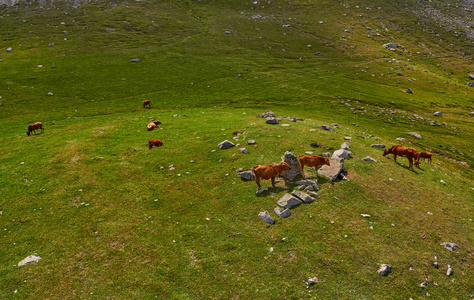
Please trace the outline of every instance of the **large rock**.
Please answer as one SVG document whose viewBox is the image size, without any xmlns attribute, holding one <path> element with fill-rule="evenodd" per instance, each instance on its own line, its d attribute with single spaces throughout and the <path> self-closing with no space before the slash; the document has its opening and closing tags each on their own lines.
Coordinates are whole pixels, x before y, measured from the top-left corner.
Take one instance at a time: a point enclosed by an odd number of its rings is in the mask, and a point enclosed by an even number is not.
<svg viewBox="0 0 474 300">
<path fill-rule="evenodd" d="M 328 131 L 333 131 L 335 130 L 331 127 L 327 125 L 322 125 L 321 128 Z"/>
<path fill-rule="evenodd" d="M 282 218 L 286 218 L 290 216 L 291 214 L 290 209 L 287 208 L 282 211 L 280 207 L 276 207 L 274 210 L 274 211 L 278 216 Z"/>
<path fill-rule="evenodd" d="M 307 194 L 301 191 L 295 190 L 292 193 L 292 195 L 297 197 L 303 201 L 305 203 L 310 203 L 314 201 L 316 199 Z"/>
<path fill-rule="evenodd" d="M 267 124 L 271 124 L 274 125 L 279 124 L 279 122 L 276 118 L 270 117 L 268 118 L 267 118 L 266 122 Z"/>
<path fill-rule="evenodd" d="M 235 146 L 236 145 L 231 142 L 227 140 L 226 140 L 222 142 L 217 146 L 221 149 L 227 149 Z"/>
<path fill-rule="evenodd" d="M 342 158 L 342 159 L 346 158 L 352 154 L 352 152 L 343 149 L 339 149 L 334 152 L 331 159 Z"/>
<path fill-rule="evenodd" d="M 344 160 L 345 159 L 341 158 L 330 159 L 330 166 L 324 165 L 317 171 L 318 175 L 324 176 L 328 178 L 329 178 L 329 182 L 331 182 L 335 181 L 338 177 L 343 176 L 344 176 L 348 173 L 344 167 Z"/>
<path fill-rule="evenodd" d="M 275 220 L 269 215 L 268 211 L 263 211 L 265 212 L 261 212 L 258 214 L 259 218 L 260 218 L 265 222 L 269 224 L 274 224 L 275 222 Z"/>
<path fill-rule="evenodd" d="M 299 174 L 301 176 L 300 172 L 302 171 L 300 169 L 301 167 L 297 157 L 292 153 L 288 151 L 281 157 L 282 162 L 285 162 L 290 166 L 290 170 L 285 171 L 281 173 L 281 177 L 283 177 L 285 181 L 285 182 L 289 182 L 293 181 Z"/>
<path fill-rule="evenodd" d="M 371 147 L 378 148 L 386 148 L 386 145 L 384 144 L 372 144 Z"/>
<path fill-rule="evenodd" d="M 418 139 L 422 139 L 421 135 L 419 133 L 413 132 L 409 132 L 409 135 Z"/>
<path fill-rule="evenodd" d="M 276 116 L 272 111 L 268 110 L 266 110 L 265 113 L 259 114 L 258 113 L 257 118 L 266 118 L 271 117 L 276 118 Z"/>
<path fill-rule="evenodd" d="M 286 193 L 288 194 L 283 195 L 277 202 L 278 205 L 285 208 L 291 209 L 292 207 L 300 205 L 303 202 L 290 194 Z"/>
<path fill-rule="evenodd" d="M 245 181 L 251 181 L 255 180 L 255 177 L 252 171 L 243 171 L 245 172 L 240 172 L 239 175 L 240 175 L 242 180 Z"/>
<path fill-rule="evenodd" d="M 21 267 L 26 265 L 29 264 L 39 262 L 37 261 L 41 260 L 41 257 L 34 255 L 30 255 L 22 260 L 18 263 L 18 267 Z"/>
<path fill-rule="evenodd" d="M 295 185 L 299 186 L 312 187 L 313 192 L 314 191 L 318 191 L 319 190 L 318 183 L 317 179 L 304 179 L 306 180 L 302 180 L 295 182 Z M 306 191 L 306 188 L 305 189 Z"/>
<path fill-rule="evenodd" d="M 443 113 L 442 115 L 442 112 L 438 111 L 434 113 L 434 116 L 438 117 L 442 117 Z"/>
</svg>

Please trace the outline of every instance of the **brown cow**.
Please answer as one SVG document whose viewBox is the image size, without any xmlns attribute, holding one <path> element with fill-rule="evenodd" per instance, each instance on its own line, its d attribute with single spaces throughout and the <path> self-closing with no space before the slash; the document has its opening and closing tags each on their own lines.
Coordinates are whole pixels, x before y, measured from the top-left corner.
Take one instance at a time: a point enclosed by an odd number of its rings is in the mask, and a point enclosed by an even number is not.
<svg viewBox="0 0 474 300">
<path fill-rule="evenodd" d="M 163 124 L 158 120 L 151 122 L 154 123 L 156 125 L 158 125 Z"/>
<path fill-rule="evenodd" d="M 330 165 L 330 159 L 327 157 L 320 156 L 314 155 L 302 155 L 298 157 L 301 165 L 301 172 L 304 178 L 304 171 L 303 169 L 306 164 L 309 167 L 313 167 L 317 171 L 318 168 L 323 165 Z"/>
<path fill-rule="evenodd" d="M 274 164 L 266 166 L 258 165 L 252 168 L 252 170 L 255 176 L 256 182 L 259 188 L 259 190 L 262 186 L 260 184 L 260 178 L 264 179 L 266 180 L 271 179 L 272 186 L 275 187 L 275 177 L 279 176 L 282 172 L 290 169 L 290 167 L 286 162 L 282 162 L 279 164 Z"/>
<path fill-rule="evenodd" d="M 147 105 L 150 109 L 151 107 L 151 101 L 149 100 L 145 100 L 144 99 L 143 104 L 144 109 Z"/>
<path fill-rule="evenodd" d="M 422 159 L 425 160 L 425 158 L 429 160 L 428 161 L 431 165 L 432 159 L 432 153 L 426 152 L 424 151 L 420 153 L 420 158 L 424 158 Z"/>
<path fill-rule="evenodd" d="M 152 122 L 148 124 L 147 127 L 148 131 L 151 131 L 157 128 L 157 124 L 154 123 L 156 122 Z"/>
<path fill-rule="evenodd" d="M 415 158 L 415 165 L 418 166 L 419 164 L 419 153 L 416 149 L 412 148 L 408 148 L 400 145 L 395 145 L 388 149 L 385 149 L 383 155 L 384 156 L 391 153 L 394 155 L 394 160 L 396 163 L 396 159 L 397 155 L 400 156 L 407 157 L 407 158 L 409 162 L 409 168 L 413 168 L 413 158 Z"/>
<path fill-rule="evenodd" d="M 44 132 L 44 128 L 41 126 L 43 125 L 42 122 L 36 122 L 36 123 L 29 125 L 28 128 L 27 134 L 29 137 L 32 131 L 35 133 L 36 136 L 36 131 L 34 130 L 41 129 L 42 132 Z"/>
<path fill-rule="evenodd" d="M 156 147 L 159 147 L 163 145 L 163 142 L 160 140 L 149 140 L 148 143 L 149 149 Z"/>
</svg>

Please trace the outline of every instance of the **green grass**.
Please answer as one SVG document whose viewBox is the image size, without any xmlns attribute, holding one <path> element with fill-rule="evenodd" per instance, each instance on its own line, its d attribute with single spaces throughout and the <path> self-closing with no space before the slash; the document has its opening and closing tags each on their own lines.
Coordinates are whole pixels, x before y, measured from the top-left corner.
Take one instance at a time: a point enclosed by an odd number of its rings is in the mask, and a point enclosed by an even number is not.
<svg viewBox="0 0 474 300">
<path fill-rule="evenodd" d="M 177 299 L 221 298 L 264 299 L 338 298 L 349 299 L 389 299 L 408 298 L 465 299 L 474 294 L 472 245 L 473 153 L 472 89 L 466 86 L 472 52 L 468 39 L 437 28 L 440 38 L 426 32 L 432 21 L 419 18 L 403 8 L 406 3 L 415 10 L 421 7 L 412 2 L 349 2 L 351 10 L 331 1 L 314 3 L 308 0 L 290 4 L 280 1 L 270 3 L 186 1 L 91 3 L 72 9 L 65 3 L 40 8 L 38 4 L 0 9 L 0 25 L 0 83 L 1 214 L 0 299 L 52 298 Z M 256 216 L 265 209 L 272 214 L 278 198 L 295 188 L 282 182 L 262 196 L 255 196 L 256 183 L 241 181 L 234 170 L 278 162 L 286 150 L 298 155 L 310 150 L 319 155 L 342 144 L 349 135 L 353 158 L 345 160 L 349 180 L 330 183 L 320 176 L 320 199 L 292 210 L 292 216 L 269 227 Z M 396 144 L 398 136 L 408 139 L 413 147 L 435 153 L 432 166 L 422 162 L 421 169 L 408 170 L 405 157 L 396 163 L 369 145 L 376 143 Z M 279 116 L 292 116 L 304 119 L 286 127 L 269 125 L 254 116 L 270 108 Z M 220 150 L 216 144 L 231 139 L 233 130 L 243 131 L 238 142 L 251 152 L 243 155 L 235 148 Z M 45 133 L 26 137 L 27 124 L 43 121 Z M 21 259 L 36 252 L 43 260 L 19 269 L 16 265 Z M 411 52 L 385 50 L 381 44 L 395 41 Z M 391 264 L 393 273 L 383 278 L 376 271 L 381 263 Z M 149 117 L 163 121 L 158 130 L 147 132 Z M 163 147 L 148 150 L 148 139 L 163 139 Z M 447 241 L 459 244 L 456 252 L 447 251 L 440 244 Z M 334 132 L 325 132 L 318 126 L 336 123 L 341 127 Z M 316 276 L 321 282 L 308 289 L 303 280 Z M 413 114 L 448 125 L 433 126 Z M 455 268 L 452 278 L 445 275 L 447 263 Z M 152 109 L 141 108 L 141 101 L 151 99 Z M 407 134 L 415 130 L 424 138 L 418 141 Z M 425 290 L 418 286 L 427 277 L 431 283 Z M 434 254 L 438 256 L 440 269 L 432 268 Z M 371 164 L 360 159 L 369 155 L 378 161 Z M 437 109 L 445 113 L 441 119 L 432 115 Z M 307 176 L 316 176 L 314 170 L 306 169 Z M 251 138 L 257 141 L 256 146 L 246 145 Z M 463 51 L 452 50 L 451 42 Z M 431 5 L 444 10 L 435 0 Z M 409 86 L 415 93 L 404 93 Z M 322 147 L 310 147 L 317 141 Z"/>
</svg>

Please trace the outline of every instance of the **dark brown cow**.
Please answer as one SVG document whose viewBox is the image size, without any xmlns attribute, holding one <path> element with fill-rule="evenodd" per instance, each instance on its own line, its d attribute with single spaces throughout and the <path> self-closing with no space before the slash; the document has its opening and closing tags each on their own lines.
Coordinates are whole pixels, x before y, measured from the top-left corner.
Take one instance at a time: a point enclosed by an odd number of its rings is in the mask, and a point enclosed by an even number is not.
<svg viewBox="0 0 474 300">
<path fill-rule="evenodd" d="M 160 140 L 149 140 L 148 143 L 149 149 L 151 149 L 155 147 L 159 147 L 163 145 L 163 142 Z"/>
<path fill-rule="evenodd" d="M 154 123 L 156 125 L 158 125 L 163 124 L 158 120 L 151 122 Z"/>
<path fill-rule="evenodd" d="M 290 167 L 286 162 L 282 162 L 279 164 L 274 164 L 266 166 L 258 165 L 252 168 L 252 170 L 255 176 L 256 182 L 259 188 L 259 190 L 262 186 L 260 184 L 260 178 L 264 179 L 265 180 L 271 179 L 272 186 L 275 187 L 275 177 L 279 176 L 282 172 L 290 169 Z"/>
<path fill-rule="evenodd" d="M 43 125 L 42 122 L 36 122 L 36 123 L 29 125 L 28 128 L 27 134 L 29 137 L 32 131 L 35 133 L 36 136 L 36 131 L 34 130 L 41 129 L 42 132 L 44 132 L 44 129 L 42 125 Z"/>
<path fill-rule="evenodd" d="M 318 168 L 323 165 L 330 165 L 330 159 L 327 157 L 320 156 L 314 155 L 302 155 L 298 157 L 301 165 L 301 172 L 304 178 L 304 171 L 303 169 L 305 165 L 309 167 L 313 167 L 317 171 Z"/>
<path fill-rule="evenodd" d="M 151 107 L 151 101 L 149 100 L 145 100 L 144 99 L 143 104 L 144 109 L 147 105 L 150 109 Z"/>
<path fill-rule="evenodd" d="M 413 168 L 413 160 L 415 157 L 415 165 L 418 166 L 419 164 L 419 153 L 416 149 L 412 148 L 408 148 L 400 145 L 395 145 L 388 149 L 385 149 L 383 155 L 384 156 L 391 153 L 394 157 L 394 161 L 396 162 L 396 157 L 399 156 L 407 157 L 407 158 L 409 162 L 409 168 Z"/>
</svg>

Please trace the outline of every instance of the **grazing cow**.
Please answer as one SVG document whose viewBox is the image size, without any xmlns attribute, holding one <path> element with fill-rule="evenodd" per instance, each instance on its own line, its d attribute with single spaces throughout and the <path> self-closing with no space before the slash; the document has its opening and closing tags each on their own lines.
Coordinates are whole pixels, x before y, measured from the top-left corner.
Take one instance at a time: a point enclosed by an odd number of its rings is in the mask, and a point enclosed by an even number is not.
<svg viewBox="0 0 474 300">
<path fill-rule="evenodd" d="M 428 161 L 431 165 L 432 159 L 432 153 L 426 152 L 425 151 L 420 153 L 420 158 L 424 158 L 422 159 L 425 160 L 425 158 L 429 160 Z"/>
<path fill-rule="evenodd" d="M 415 165 L 418 166 L 419 164 L 419 153 L 416 149 L 412 148 L 408 148 L 403 146 L 397 145 L 395 145 L 388 149 L 385 149 L 383 155 L 384 156 L 390 153 L 394 155 L 394 160 L 396 163 L 396 157 L 399 156 L 407 157 L 407 158 L 409 162 L 409 168 L 413 168 L 413 158 L 415 158 Z"/>
<path fill-rule="evenodd" d="M 28 128 L 27 134 L 29 137 L 32 131 L 35 133 L 36 136 L 36 131 L 34 130 L 41 129 L 42 132 L 44 132 L 44 129 L 42 125 L 43 125 L 42 122 L 36 122 L 36 123 L 29 125 Z"/>
<path fill-rule="evenodd" d="M 290 169 L 290 167 L 286 162 L 282 162 L 279 164 L 271 164 L 273 165 L 264 166 L 258 165 L 252 168 L 252 170 L 255 176 L 256 182 L 259 188 L 259 190 L 262 186 L 260 184 L 260 178 L 264 179 L 266 180 L 271 179 L 272 186 L 275 187 L 275 177 L 279 176 L 282 172 Z"/>
<path fill-rule="evenodd" d="M 306 164 L 309 167 L 313 167 L 317 171 L 318 168 L 323 165 L 330 165 L 330 159 L 327 157 L 320 156 L 314 155 L 303 155 L 299 156 L 299 161 L 301 165 L 301 172 L 304 178 L 304 171 L 303 169 Z"/>
<path fill-rule="evenodd" d="M 156 147 L 159 147 L 163 145 L 163 142 L 160 140 L 149 140 L 148 143 L 149 149 Z"/>
<path fill-rule="evenodd" d="M 149 100 L 145 100 L 144 99 L 143 104 L 144 109 L 147 105 L 150 109 L 151 107 L 151 101 Z"/>
<path fill-rule="evenodd" d="M 152 122 L 148 124 L 147 127 L 148 131 L 151 131 L 157 128 L 157 124 L 154 122 Z"/>
</svg>

